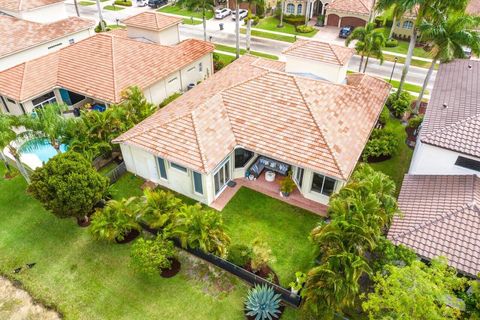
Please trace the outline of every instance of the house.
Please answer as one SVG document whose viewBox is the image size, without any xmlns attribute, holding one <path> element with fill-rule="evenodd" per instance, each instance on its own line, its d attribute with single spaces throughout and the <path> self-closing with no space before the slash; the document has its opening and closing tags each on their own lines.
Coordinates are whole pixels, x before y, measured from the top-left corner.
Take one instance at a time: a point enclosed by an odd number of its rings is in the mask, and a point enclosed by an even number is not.
<svg viewBox="0 0 480 320">
<path fill-rule="evenodd" d="M 290 64 L 246 55 L 232 63 L 113 141 L 119 144 L 128 171 L 213 207 L 232 182 L 249 181 L 253 184 L 280 180 L 290 170 L 298 188 L 298 196 L 320 205 L 327 204 L 330 196 L 348 180 L 359 158 L 382 109 L 391 87 L 386 81 L 362 74 L 349 74 L 341 84 L 324 80 L 328 76 L 316 74 L 322 68 L 311 68 L 312 73 L 305 73 L 303 66 L 297 73 Z M 346 55 L 341 46 L 341 53 L 334 50 L 323 50 L 324 46 L 309 45 L 304 43 L 286 51 L 292 56 L 299 56 L 303 46 L 303 59 L 310 61 L 310 65 L 316 66 L 318 55 L 331 55 L 323 59 L 338 63 L 334 55 Z"/>
<path fill-rule="evenodd" d="M 308 14 L 310 20 L 314 16 L 320 16 L 324 15 L 327 5 L 333 0 L 316 0 L 312 1 L 304 0 L 286 0 L 284 7 L 284 14 L 289 15 L 301 15 L 306 16 L 304 15 Z"/>
<path fill-rule="evenodd" d="M 409 172 L 409 174 L 445 175 L 480 174 L 480 61 L 474 60 L 458 60 L 445 64 L 440 64 L 435 83 L 415 149 Z"/>
<path fill-rule="evenodd" d="M 415 250 L 418 255 L 424 259 L 429 260 L 438 256 L 443 256 L 447 258 L 450 265 L 467 276 L 476 277 L 480 274 L 480 178 L 475 175 L 406 175 L 404 179 L 398 202 L 399 207 L 404 216 L 395 217 L 392 225 L 388 233 L 388 238 L 396 244 L 402 244 Z"/>
<path fill-rule="evenodd" d="M 40 23 L 49 23 L 65 19 L 68 17 L 65 6 L 64 0 L 21 0 L 17 1 L 7 0 L 0 0 L 0 15 L 6 15 L 23 20 Z"/>
<path fill-rule="evenodd" d="M 15 17 L 4 15 L 0 15 L 0 71 L 1 71 L 27 61 L 32 60 L 58 50 L 88 37 L 94 34 L 94 21 L 76 17 L 67 18 L 49 23 L 41 23 L 24 20 Z M 23 1 L 18 1 L 17 4 Z"/>
<path fill-rule="evenodd" d="M 209 77 L 213 70 L 213 45 L 203 41 L 190 39 L 170 45 L 162 45 L 164 31 L 159 20 L 166 19 L 165 29 L 172 28 L 172 18 L 155 12 L 148 12 L 132 18 L 138 25 L 140 20 L 144 22 L 145 35 L 141 36 L 142 27 L 137 27 L 133 38 L 129 38 L 129 32 L 124 30 L 98 34 L 46 55 L 20 64 L 0 72 L 0 107 L 4 113 L 23 114 L 31 112 L 36 108 L 52 102 L 63 102 L 72 108 L 82 106 L 88 103 L 94 105 L 107 105 L 121 102 L 123 90 L 135 84 L 142 89 L 148 101 L 157 104 L 176 92 L 185 91 L 188 87 Z M 178 29 L 181 19 L 174 18 L 176 22 L 174 28 Z M 167 42 L 172 43 L 170 29 Z M 151 22 L 156 23 L 148 27 Z"/>
</svg>

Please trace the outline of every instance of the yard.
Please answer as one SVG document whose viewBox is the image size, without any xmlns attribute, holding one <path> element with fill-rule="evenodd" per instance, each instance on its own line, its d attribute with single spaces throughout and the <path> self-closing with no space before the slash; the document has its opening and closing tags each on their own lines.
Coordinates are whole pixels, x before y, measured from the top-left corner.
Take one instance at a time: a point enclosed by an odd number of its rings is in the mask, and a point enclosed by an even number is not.
<svg viewBox="0 0 480 320">
<path fill-rule="evenodd" d="M 166 13 L 184 16 L 198 18 L 203 18 L 202 15 L 202 11 L 200 10 L 196 11 L 192 11 L 187 9 L 180 6 L 172 5 L 161 8 L 162 9 L 156 10 L 160 12 Z M 206 13 L 206 19 L 211 19 L 213 16 L 213 11 L 209 10 Z"/>
<path fill-rule="evenodd" d="M 254 28 L 259 29 L 267 30 L 277 32 L 287 33 L 290 34 L 295 35 L 295 34 L 307 37 L 312 37 L 318 32 L 318 28 L 313 31 L 308 33 L 301 33 L 297 32 L 295 26 L 291 24 L 283 22 L 283 27 L 281 28 L 278 27 L 280 20 L 274 17 L 267 17 L 265 18 L 260 20 L 260 21 L 257 25 L 253 26 Z"/>
<path fill-rule="evenodd" d="M 21 282 L 26 290 L 39 301 L 60 311 L 66 319 L 151 319 L 158 318 L 181 319 L 243 319 L 243 304 L 248 287 L 238 279 L 224 274 L 213 278 L 204 264 L 196 265 L 182 256 L 182 272 L 174 278 L 166 279 L 156 276 L 146 276 L 134 273 L 129 265 L 129 245 L 109 244 L 93 240 L 87 229 L 78 227 L 72 219 L 59 219 L 44 210 L 39 203 L 25 193 L 26 183 L 18 176 L 12 180 L 0 180 L 0 273 Z M 292 279 L 294 272 L 300 270 L 306 271 L 312 265 L 313 249 L 307 239 L 309 232 L 320 218 L 309 213 L 245 189 L 240 191 L 223 212 L 233 242 L 249 243 L 255 237 L 260 237 L 269 243 L 277 260 L 272 266 L 278 274 L 283 285 Z M 142 180 L 126 173 L 112 188 L 112 195 L 116 198 L 140 195 Z M 288 308 L 282 319 L 298 319 L 298 311 Z M 11 272 L 16 268 L 35 261 L 35 266 L 30 269 L 24 267 L 18 275 Z M 2 177 L 4 167 L 0 171 Z"/>
</svg>

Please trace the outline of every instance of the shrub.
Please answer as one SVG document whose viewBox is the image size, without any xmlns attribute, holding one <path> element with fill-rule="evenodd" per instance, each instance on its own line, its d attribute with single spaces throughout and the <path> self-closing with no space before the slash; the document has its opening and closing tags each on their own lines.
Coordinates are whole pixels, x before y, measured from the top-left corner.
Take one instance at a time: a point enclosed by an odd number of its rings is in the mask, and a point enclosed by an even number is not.
<svg viewBox="0 0 480 320">
<path fill-rule="evenodd" d="M 240 245 L 234 245 L 229 248 L 227 259 L 229 261 L 236 265 L 243 267 L 244 266 L 249 262 L 250 262 L 252 255 L 252 249 L 245 245 Z"/>
<path fill-rule="evenodd" d="M 174 93 L 165 99 L 159 104 L 159 108 L 163 108 L 164 107 L 182 95 L 182 93 L 181 92 L 178 92 Z"/>
<path fill-rule="evenodd" d="M 378 123 L 379 122 L 384 127 L 390 118 L 390 114 L 389 110 L 385 105 L 384 107 L 379 117 Z"/>
<path fill-rule="evenodd" d="M 300 33 L 309 33 L 314 31 L 315 29 L 314 27 L 305 25 L 300 25 L 296 27 L 296 31 Z"/>
<path fill-rule="evenodd" d="M 265 5 L 262 3 L 257 3 L 256 6 L 256 15 L 260 18 L 264 18 L 265 14 Z"/>
<path fill-rule="evenodd" d="M 410 105 L 412 98 L 410 94 L 406 91 L 402 91 L 397 99 L 397 96 L 396 92 L 390 94 L 387 100 L 386 105 L 395 116 L 395 117 L 400 118 L 402 117 L 404 113 L 410 110 Z"/>
<path fill-rule="evenodd" d="M 94 206 L 103 198 L 107 190 L 108 184 L 108 179 L 97 172 L 87 160 L 81 155 L 75 152 L 70 151 L 62 154 L 59 154 L 52 158 L 42 167 L 36 169 L 31 176 L 31 183 L 28 187 L 28 191 L 38 200 L 42 203 L 44 207 L 58 217 L 62 218 L 71 217 L 76 217 L 79 221 L 88 219 L 85 217 L 93 211 Z"/>
<path fill-rule="evenodd" d="M 124 240 L 126 235 L 134 230 L 138 231 L 142 229 L 137 220 L 136 213 L 136 206 L 135 201 L 138 200 L 134 197 L 127 199 L 123 199 L 119 201 L 115 200 L 110 200 L 102 210 L 97 210 L 95 214 L 92 217 L 92 222 L 90 227 L 90 231 L 94 237 L 99 240 L 106 240 L 111 242 L 116 240 L 120 241 Z"/>
<path fill-rule="evenodd" d="M 94 30 L 97 34 L 98 33 L 102 32 L 102 24 L 103 26 L 104 31 L 109 31 L 109 28 L 107 28 L 107 25 L 105 20 L 101 20 L 95 28 Z"/>
<path fill-rule="evenodd" d="M 175 254 L 174 246 L 172 241 L 168 241 L 159 236 L 152 240 L 140 238 L 132 245 L 131 252 L 131 265 L 136 271 L 148 274 L 154 274 L 158 272 L 162 269 L 169 269 L 171 266 L 171 258 L 173 258 Z"/>
<path fill-rule="evenodd" d="M 223 61 L 221 61 L 219 55 L 217 53 L 213 53 L 213 60 L 214 68 L 214 72 L 216 72 L 222 69 L 225 65 Z"/>
<path fill-rule="evenodd" d="M 367 143 L 363 152 L 363 160 L 366 161 L 370 158 L 390 157 L 395 153 L 398 147 L 399 143 L 395 134 L 393 131 L 385 129 L 374 129 Z"/>
<path fill-rule="evenodd" d="M 385 46 L 387 47 L 394 48 L 392 47 L 397 47 L 398 45 L 398 40 L 394 39 L 387 39 L 385 43 Z"/>
<path fill-rule="evenodd" d="M 128 6 L 132 6 L 132 1 L 128 0 L 123 1 L 121 0 L 115 0 L 114 3 L 115 5 Z"/>
<path fill-rule="evenodd" d="M 291 24 L 295 26 L 302 25 L 305 23 L 305 16 L 301 15 L 285 15 L 284 18 L 284 22 Z"/>
<path fill-rule="evenodd" d="M 145 188 L 143 201 L 140 206 L 141 210 L 141 219 L 152 228 L 161 228 L 165 232 L 169 232 L 173 227 L 174 222 L 175 224 L 176 213 L 182 205 L 182 201 L 171 192 L 162 190 L 154 191 Z"/>
<path fill-rule="evenodd" d="M 247 24 L 249 20 L 252 20 L 252 25 L 254 26 L 258 24 L 260 19 L 259 17 L 255 15 L 251 15 L 249 14 L 244 20 L 245 25 Z"/>
<path fill-rule="evenodd" d="M 267 243 L 264 242 L 257 238 L 253 241 L 252 246 L 252 251 L 251 266 L 252 270 L 256 272 L 268 266 L 268 263 L 273 261 L 272 252 Z"/>
<path fill-rule="evenodd" d="M 270 287 L 266 285 L 256 285 L 255 287 L 249 290 L 247 299 L 245 305 L 246 315 L 253 317 L 257 320 L 278 319 L 281 312 L 279 309 L 280 308 L 281 296 L 280 294 L 275 294 L 274 290 Z"/>
<path fill-rule="evenodd" d="M 423 115 L 418 115 L 414 117 L 409 119 L 408 123 L 408 127 L 416 129 L 422 124 L 424 117 Z"/>
</svg>

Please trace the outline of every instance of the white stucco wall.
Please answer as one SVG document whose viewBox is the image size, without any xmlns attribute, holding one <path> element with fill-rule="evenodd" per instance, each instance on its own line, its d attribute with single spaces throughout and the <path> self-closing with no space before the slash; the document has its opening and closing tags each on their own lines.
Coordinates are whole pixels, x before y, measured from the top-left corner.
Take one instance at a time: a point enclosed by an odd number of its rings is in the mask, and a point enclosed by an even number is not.
<svg viewBox="0 0 480 320">
<path fill-rule="evenodd" d="M 73 34 L 68 35 L 58 39 L 50 41 L 44 43 L 0 58 L 0 71 L 7 69 L 27 61 L 35 59 L 70 45 L 70 40 L 73 40 L 75 43 L 90 36 L 94 34 L 93 27 Z"/>
<path fill-rule="evenodd" d="M 2 11 L 12 16 L 16 17 L 20 19 L 27 20 L 40 23 L 46 23 L 53 22 L 64 19 L 68 17 L 65 6 L 64 2 L 61 2 L 37 8 L 31 10 L 27 10 L 18 12 L 3 10 Z"/>
<path fill-rule="evenodd" d="M 343 66 L 319 62 L 320 61 L 314 61 L 307 59 L 287 55 L 286 72 L 289 73 L 310 73 L 325 79 L 334 83 L 343 83 L 346 77 L 347 72 L 348 64 Z"/>
<path fill-rule="evenodd" d="M 304 169 L 304 172 L 302 185 L 299 189 L 303 196 L 308 199 L 314 201 L 327 205 L 328 205 L 330 197 L 317 192 L 311 190 L 314 172 L 309 169 Z M 345 182 L 332 177 L 332 178 L 336 180 L 335 188 L 335 192 L 337 192 L 344 186 Z M 296 174 L 297 167 L 293 167 L 292 173 L 294 178 Z M 298 185 L 297 183 L 297 187 L 299 187 Z"/>
<path fill-rule="evenodd" d="M 134 27 L 132 26 L 127 26 L 127 33 L 130 38 L 144 38 L 159 44 L 166 45 L 172 45 L 176 44 L 180 41 L 180 37 L 178 25 L 175 25 L 160 31 L 156 31 Z"/>
<path fill-rule="evenodd" d="M 460 156 L 480 161 L 480 158 L 465 155 L 449 150 L 423 143 L 418 138 L 417 143 L 409 170 L 409 174 L 445 175 L 455 175 L 476 174 L 480 176 L 480 172 L 454 165 L 459 155 Z"/>
</svg>

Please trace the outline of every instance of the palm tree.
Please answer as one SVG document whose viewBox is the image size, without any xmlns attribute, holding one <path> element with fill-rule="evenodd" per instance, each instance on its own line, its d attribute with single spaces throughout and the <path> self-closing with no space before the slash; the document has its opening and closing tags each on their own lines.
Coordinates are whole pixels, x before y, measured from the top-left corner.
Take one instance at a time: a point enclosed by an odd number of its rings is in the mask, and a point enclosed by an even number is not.
<svg viewBox="0 0 480 320">
<path fill-rule="evenodd" d="M 105 22 L 103 18 L 102 11 L 101 7 L 100 0 L 96 0 L 96 4 L 99 17 L 99 23 L 101 31 L 101 32 L 105 32 L 106 30 L 106 26 Z"/>
<path fill-rule="evenodd" d="M 144 193 L 143 202 L 141 205 L 141 215 L 143 220 L 152 228 L 161 228 L 164 234 L 169 233 L 174 226 L 175 222 L 175 215 L 182 205 L 182 201 L 169 191 L 157 190 L 159 191 L 153 191 L 149 189 L 145 189 Z"/>
<path fill-rule="evenodd" d="M 80 17 L 79 7 L 78 4 L 78 0 L 74 0 L 74 4 L 77 17 Z"/>
<path fill-rule="evenodd" d="M 447 63 L 457 58 L 465 58 L 464 47 L 472 48 L 473 54 L 480 55 L 480 34 L 477 30 L 480 23 L 480 17 L 476 16 L 475 17 L 463 14 L 451 15 L 448 18 L 444 16 L 435 21 L 429 21 L 424 19 L 418 28 L 421 34 L 422 41 L 427 43 L 432 49 L 433 59 L 423 84 L 422 89 L 418 97 L 415 108 L 414 113 L 418 113 L 419 108 L 426 88 L 427 87 L 436 64 L 439 60 L 442 63 Z"/>
<path fill-rule="evenodd" d="M 375 30 L 375 23 L 369 23 L 364 27 L 359 27 L 355 29 L 352 33 L 346 40 L 346 47 L 354 40 L 358 40 L 355 46 L 356 51 L 361 55 L 361 58 L 359 68 L 359 72 L 361 72 L 363 62 L 366 55 L 366 59 L 363 71 L 365 73 L 368 64 L 369 58 L 372 55 L 383 63 L 383 56 L 382 49 L 385 44 L 385 36 L 380 32 Z"/>
<path fill-rule="evenodd" d="M 16 147 L 11 142 L 16 139 L 17 135 L 12 128 L 16 125 L 16 119 L 11 116 L 3 114 L 0 114 L 0 151 L 2 154 L 2 158 L 5 159 L 5 164 L 8 169 L 8 163 L 6 162 L 6 158 L 3 151 L 6 147 L 15 160 L 16 165 L 18 169 L 29 185 L 30 183 L 30 176 L 23 164 L 20 160 L 20 154 Z"/>
<path fill-rule="evenodd" d="M 280 22 L 278 26 L 278 28 L 282 28 L 283 26 L 284 11 L 285 5 L 285 0 L 281 0 L 281 4 L 280 17 Z"/>
<path fill-rule="evenodd" d="M 402 72 L 400 83 L 397 92 L 397 97 L 399 97 L 404 85 L 409 69 L 413 55 L 413 51 L 415 47 L 419 33 L 418 28 L 422 20 L 436 14 L 438 12 L 452 13 L 452 12 L 465 10 L 468 0 L 378 0 L 376 7 L 378 11 L 388 10 L 394 7 L 394 18 L 397 20 L 401 18 L 405 13 L 412 11 L 416 11 L 416 20 L 412 30 L 412 34 L 409 45 L 406 60 Z"/>
</svg>

